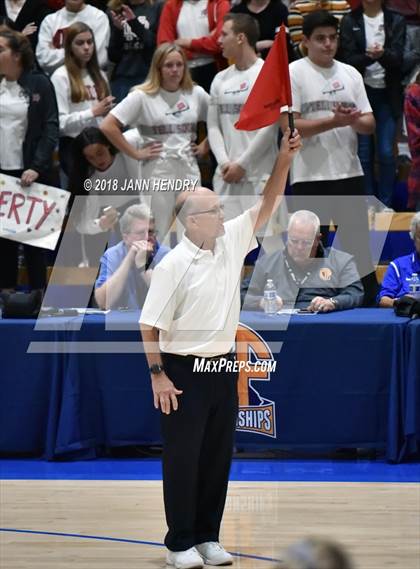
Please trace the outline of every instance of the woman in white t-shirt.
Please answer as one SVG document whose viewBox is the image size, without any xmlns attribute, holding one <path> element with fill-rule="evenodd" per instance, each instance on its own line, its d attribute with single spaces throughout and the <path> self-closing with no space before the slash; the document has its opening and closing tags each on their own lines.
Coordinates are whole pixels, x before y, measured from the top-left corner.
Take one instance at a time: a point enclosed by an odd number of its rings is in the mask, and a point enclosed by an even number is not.
<svg viewBox="0 0 420 569">
<path fill-rule="evenodd" d="M 87 126 L 97 126 L 101 120 L 112 108 L 113 98 L 110 94 L 108 82 L 105 75 L 100 69 L 97 57 L 94 35 L 90 27 L 82 22 L 76 22 L 68 28 L 65 40 L 65 63 L 55 71 L 51 78 L 55 88 L 58 103 L 60 130 L 60 164 L 67 175 L 70 169 L 71 145 L 74 138 Z"/>
<path fill-rule="evenodd" d="M 141 172 L 144 184 L 148 189 L 157 228 L 163 239 L 171 224 L 176 195 L 180 189 L 192 189 L 200 184 L 200 173 L 196 158 L 203 156 L 208 150 L 207 138 L 200 144 L 196 144 L 198 123 L 206 121 L 209 97 L 202 87 L 193 84 L 182 48 L 174 44 L 162 44 L 156 49 L 146 82 L 136 88 L 106 117 L 101 126 L 107 137 L 118 149 L 135 159 L 142 161 Z M 123 136 L 121 130 L 125 126 L 136 127 L 145 144 L 141 150 L 136 150 Z"/>
</svg>

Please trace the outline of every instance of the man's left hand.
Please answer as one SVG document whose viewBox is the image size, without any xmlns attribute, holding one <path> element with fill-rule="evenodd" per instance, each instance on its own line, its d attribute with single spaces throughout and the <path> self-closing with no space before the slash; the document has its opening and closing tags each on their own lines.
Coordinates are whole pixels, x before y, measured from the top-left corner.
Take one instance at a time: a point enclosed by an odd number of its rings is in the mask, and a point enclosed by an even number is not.
<svg viewBox="0 0 420 569">
<path fill-rule="evenodd" d="M 308 305 L 308 310 L 314 312 L 326 312 L 335 311 L 336 307 L 335 303 L 330 299 L 326 299 L 322 297 L 316 296 L 318 297 L 313 298 L 309 306 Z"/>
</svg>

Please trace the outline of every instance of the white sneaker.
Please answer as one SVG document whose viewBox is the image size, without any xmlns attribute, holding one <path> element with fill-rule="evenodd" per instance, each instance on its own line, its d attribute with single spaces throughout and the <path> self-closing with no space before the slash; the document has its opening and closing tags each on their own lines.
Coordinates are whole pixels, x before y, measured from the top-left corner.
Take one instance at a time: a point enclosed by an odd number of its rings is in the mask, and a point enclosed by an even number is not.
<svg viewBox="0 0 420 569">
<path fill-rule="evenodd" d="M 192 547 L 187 550 L 183 551 L 176 552 L 168 550 L 166 560 L 167 565 L 171 565 L 178 569 L 202 569 L 204 565 L 203 560 L 201 556 L 195 547 Z"/>
<path fill-rule="evenodd" d="M 218 542 L 205 542 L 195 546 L 201 556 L 203 557 L 205 564 L 209 565 L 218 566 L 224 566 L 233 564 L 233 559 L 232 555 L 227 552 Z"/>
</svg>

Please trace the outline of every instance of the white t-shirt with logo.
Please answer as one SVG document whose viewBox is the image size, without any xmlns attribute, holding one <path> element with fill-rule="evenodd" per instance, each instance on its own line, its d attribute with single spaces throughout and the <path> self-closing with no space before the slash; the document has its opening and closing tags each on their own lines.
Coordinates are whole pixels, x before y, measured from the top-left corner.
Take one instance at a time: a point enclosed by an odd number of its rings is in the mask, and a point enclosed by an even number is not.
<svg viewBox="0 0 420 569">
<path fill-rule="evenodd" d="M 219 167 L 228 162 L 238 162 L 246 171 L 246 181 L 253 182 L 259 181 L 263 176 L 271 173 L 277 154 L 277 141 L 276 136 L 278 129 L 277 124 L 252 131 L 237 130 L 234 126 L 238 119 L 241 109 L 247 98 L 264 63 L 259 57 L 252 66 L 245 70 L 239 70 L 235 64 L 218 73 L 213 80 L 210 91 L 210 104 L 208 118 L 208 135 L 211 148 L 216 157 Z"/>
<path fill-rule="evenodd" d="M 181 90 L 171 92 L 161 89 L 154 95 L 150 95 L 137 88 L 133 91 L 110 112 L 125 126 L 136 127 L 144 143 L 161 142 L 163 146 L 159 159 L 149 160 L 142 163 L 142 173 L 145 178 L 164 177 L 171 179 L 178 178 L 181 171 L 183 178 L 190 178 L 201 179 L 196 159 L 191 150 L 191 142 L 195 142 L 197 137 L 197 123 L 206 120 L 209 96 L 202 87 L 195 85 L 191 92 Z"/>
<path fill-rule="evenodd" d="M 4 77 L 0 84 L 0 168 L 6 170 L 18 170 L 23 169 L 23 143 L 25 138 L 27 127 L 27 119 L 29 103 L 28 97 L 24 92 L 21 86 L 15 81 L 7 81 Z"/>
<path fill-rule="evenodd" d="M 302 119 L 314 120 L 333 116 L 333 108 L 338 104 L 357 109 L 364 113 L 372 112 L 361 74 L 354 67 L 334 60 L 332 66 L 327 68 L 317 66 L 306 57 L 290 64 L 290 69 L 293 103 L 293 111 L 300 113 Z M 310 181 L 344 179 L 364 175 L 357 152 L 358 143 L 356 130 L 349 126 L 332 129 L 304 139 L 303 147 L 293 160 L 291 168 L 291 183 Z M 285 112 L 288 108 L 283 107 L 281 112 Z"/>
<path fill-rule="evenodd" d="M 366 48 L 372 48 L 376 43 L 383 47 L 385 42 L 384 15 L 381 11 L 376 17 L 370 17 L 363 13 L 366 39 Z M 367 67 L 364 74 L 364 80 L 367 85 L 373 88 L 385 88 L 385 71 L 381 64 L 377 61 Z"/>
<path fill-rule="evenodd" d="M 66 67 L 62 66 L 53 73 L 51 80 L 54 86 L 56 94 L 59 114 L 59 118 L 60 136 L 76 137 L 85 127 L 92 126 L 98 126 L 104 117 L 94 117 L 92 109 L 99 102 L 95 86 L 93 80 L 86 70 L 82 70 L 82 79 L 89 97 L 85 100 L 77 103 L 71 101 L 70 81 Z M 107 82 L 106 75 L 102 73 L 103 76 Z"/>
<path fill-rule="evenodd" d="M 177 36 L 181 38 L 201 38 L 210 34 L 208 18 L 208 0 L 183 0 L 176 26 Z M 210 63 L 215 59 L 211 56 L 193 54 L 193 59 L 188 61 L 189 68 L 202 66 Z"/>
</svg>

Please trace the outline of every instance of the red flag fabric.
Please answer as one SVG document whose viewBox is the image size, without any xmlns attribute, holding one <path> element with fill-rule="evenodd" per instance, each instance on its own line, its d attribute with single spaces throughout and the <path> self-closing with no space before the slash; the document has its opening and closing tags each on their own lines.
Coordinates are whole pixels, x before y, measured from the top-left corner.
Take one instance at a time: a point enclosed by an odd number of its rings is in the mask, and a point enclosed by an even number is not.
<svg viewBox="0 0 420 569">
<path fill-rule="evenodd" d="M 278 120 L 280 115 L 280 108 L 286 105 L 292 107 L 292 100 L 288 61 L 286 39 L 286 30 L 284 25 L 281 25 L 279 32 L 276 37 L 262 68 L 247 99 L 240 112 L 239 120 L 235 123 L 235 127 L 240 130 L 255 130 L 272 124 Z"/>
</svg>

